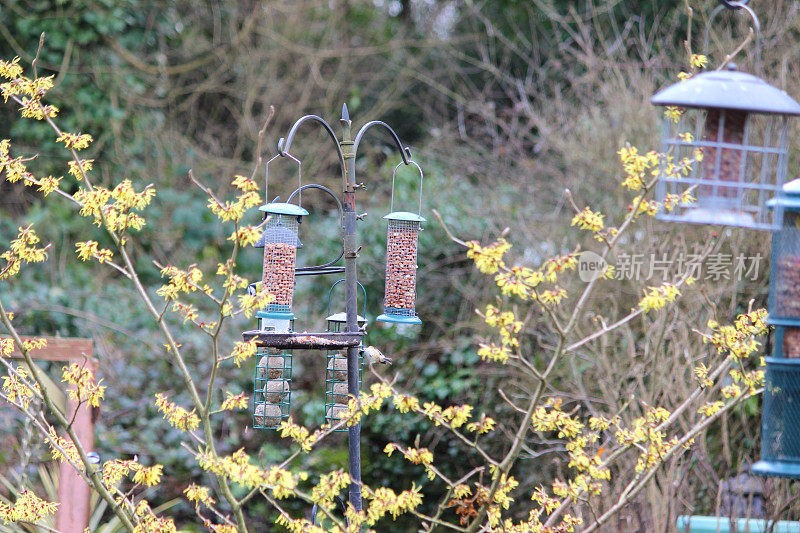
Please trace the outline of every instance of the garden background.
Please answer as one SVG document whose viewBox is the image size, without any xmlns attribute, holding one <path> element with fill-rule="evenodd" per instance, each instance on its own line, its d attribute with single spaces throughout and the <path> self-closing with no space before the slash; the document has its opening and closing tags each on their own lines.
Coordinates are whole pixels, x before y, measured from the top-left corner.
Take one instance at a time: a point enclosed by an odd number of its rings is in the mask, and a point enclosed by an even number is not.
<svg viewBox="0 0 800 533">
<path fill-rule="evenodd" d="M 334 121 L 345 102 L 356 125 L 377 118 L 392 124 L 424 170 L 423 213 L 429 220 L 420 242 L 417 311 L 424 324 L 418 328 L 370 327 L 368 341 L 395 358 L 394 365 L 384 372 L 404 389 L 444 405 L 468 403 L 500 420 L 513 411 L 496 392 L 499 387 L 511 398 L 525 398 L 531 385 L 512 367 L 481 362 L 476 347 L 490 332 L 475 310 L 495 301 L 497 292 L 430 214 L 433 208 L 460 238 L 489 241 L 508 227 L 514 261 L 533 267 L 593 240 L 568 226 L 574 214 L 564 193 L 607 214 L 620 213 L 627 203 L 617 151 L 628 142 L 645 150 L 658 149 L 660 112 L 648 99 L 687 67 L 685 2 L 646 1 L 403 1 L 257 2 L 113 0 L 5 0 L 0 7 L 0 57 L 31 62 L 45 32 L 37 68 L 56 77 L 48 100 L 59 107 L 66 130 L 92 133 L 95 141 L 84 156 L 96 160 L 94 174 L 101 185 L 124 175 L 140 187 L 153 182 L 159 191 L 132 255 L 152 294 L 163 282 L 153 262 L 211 268 L 230 253 L 229 233 L 206 208 L 207 197 L 189 181 L 188 170 L 222 196 L 231 193 L 230 176 L 252 169 L 259 131 L 272 105 L 276 114 L 266 133 L 263 157 L 274 156 L 276 143 L 296 118 L 311 112 Z M 40 195 L 18 183 L 0 183 L 0 241 L 11 241 L 19 226 L 34 222 L 44 242 L 53 243 L 47 262 L 1 288 L 15 315 L 21 333 L 94 338 L 99 375 L 109 390 L 97 418 L 96 449 L 102 459 L 138 457 L 165 465 L 165 478 L 149 500 L 167 504 L 180 525 L 191 527 L 194 506 L 178 499 L 189 480 L 202 478 L 202 471 L 179 444 L 185 436 L 161 421 L 152 399 L 159 391 L 188 406 L 182 379 L 166 358 L 154 324 L 113 270 L 76 260 L 72 242 L 91 238 L 108 247 L 106 234 L 68 208 L 42 202 Z M 686 354 L 709 350 L 691 331 L 714 315 L 730 321 L 755 298 L 755 307 L 766 307 L 769 245 L 763 233 L 678 227 L 648 219 L 622 243 L 627 253 L 649 257 L 698 252 L 693 243 L 713 241 L 713 254 L 764 259 L 754 272 L 698 280 L 696 289 L 660 315 L 644 315 L 607 341 L 586 346 L 554 374 L 553 389 L 613 405 L 668 405 L 692 380 Z M 743 471 L 759 457 L 760 400 L 753 397 L 711 427 L 684 458 L 671 462 L 617 518 L 632 530 L 669 531 L 678 515 L 720 513 L 720 482 Z M 387 442 L 425 442 L 446 469 L 472 460 L 447 431 L 385 409 L 363 420 L 364 481 L 407 488 L 426 477 L 421 469 L 382 454 Z M 357 172 L 368 187 L 357 209 L 370 215 L 359 228 L 362 246 L 359 279 L 367 289 L 368 320 L 382 311 L 385 226 L 380 217 L 388 211 L 392 170 L 399 160 L 391 149 L 365 143 Z M 799 99 L 800 7 L 796 1 L 752 2 L 761 20 L 763 44 L 759 66 L 749 45 L 735 61 Z M 12 412 L 3 412 L 0 471 L 11 484 L 42 485 L 39 469 L 50 457 L 47 449 Z M 18 120 L 16 109 L 0 107 L 0 138 L 14 138 L 18 149 L 40 154 L 31 165 L 41 174 L 62 173 L 62 154 L 45 124 Z M 308 194 L 309 217 L 302 224 L 300 261 L 314 265 L 336 252 L 338 220 L 332 204 Z M 749 18 L 724 12 L 711 29 L 705 50 L 701 30 L 716 1 L 693 1 L 696 51 L 706 52 L 714 66 L 748 34 Z M 323 419 L 323 362 L 299 353 L 293 413 L 297 422 L 314 427 Z M 252 431 L 250 413 L 242 410 L 219 427 L 220 453 L 232 453 L 237 440 L 266 462 L 281 459 L 285 446 L 275 433 Z M 313 132 L 296 142 L 292 151 L 303 160 L 303 178 L 339 190 L 338 162 L 323 135 Z M 298 330 L 323 328 L 332 277 L 299 278 L 295 298 Z M 566 472 L 555 443 L 550 455 L 528 450 L 514 470 L 524 492 Z M 635 308 L 644 288 L 661 282 L 645 260 L 641 275 L 626 279 L 594 302 L 598 310 Z M 347 443 L 343 436 L 300 458 L 302 469 L 323 473 L 346 464 Z M 181 341 L 199 381 L 203 382 L 205 349 L 200 333 L 187 327 Z M 270 174 L 270 197 L 286 198 L 297 182 L 291 165 L 280 163 Z M 252 360 L 241 367 L 226 366 L 221 387 L 248 392 L 252 387 Z M 768 512 L 797 519 L 782 506 L 793 496 L 786 482 L 768 482 Z M 533 351 L 552 344 L 552 333 L 533 318 L 519 337 Z M 257 249 L 240 253 L 237 272 L 251 280 L 259 277 L 262 256 Z M 412 174 L 401 169 L 396 200 L 412 206 L 419 192 Z M 253 322 L 241 317 L 225 328 L 229 348 Z M 246 510 L 254 524 L 273 522 L 267 507 Z M 788 178 L 799 173 L 794 142 Z"/>
</svg>

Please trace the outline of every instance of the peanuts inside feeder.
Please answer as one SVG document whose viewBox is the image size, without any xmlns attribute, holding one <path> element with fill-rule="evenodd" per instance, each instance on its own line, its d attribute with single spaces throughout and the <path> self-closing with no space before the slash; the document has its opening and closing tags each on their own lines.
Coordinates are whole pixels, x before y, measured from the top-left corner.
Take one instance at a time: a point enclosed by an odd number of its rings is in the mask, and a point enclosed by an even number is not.
<svg viewBox="0 0 800 533">
<path fill-rule="evenodd" d="M 288 203 L 270 203 L 259 208 L 268 218 L 261 239 L 256 243 L 257 247 L 264 246 L 264 255 L 261 291 L 273 295 L 274 299 L 259 316 L 262 320 L 261 329 L 271 329 L 277 332 L 287 332 L 285 321 L 292 319 L 292 302 L 295 283 L 296 250 L 302 246 L 297 233 L 303 216 L 308 215 L 308 211 L 297 205 Z"/>
</svg>

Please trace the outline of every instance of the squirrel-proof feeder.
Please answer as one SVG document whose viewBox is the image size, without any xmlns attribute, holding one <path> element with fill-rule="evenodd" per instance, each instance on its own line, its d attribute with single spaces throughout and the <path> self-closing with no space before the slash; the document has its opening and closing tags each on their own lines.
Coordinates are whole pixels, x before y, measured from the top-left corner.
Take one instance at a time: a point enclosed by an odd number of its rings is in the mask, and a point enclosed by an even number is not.
<svg viewBox="0 0 800 533">
<path fill-rule="evenodd" d="M 390 213 L 382 217 L 388 220 L 384 313 L 378 316 L 375 320 L 383 322 L 407 324 L 421 324 L 421 320 L 417 317 L 415 309 L 416 297 L 416 279 L 419 233 L 422 229 L 420 224 L 427 220 L 421 216 L 423 174 L 419 165 L 412 161 L 419 171 L 420 177 L 419 210 L 417 214 L 405 211 L 393 211 L 394 185 L 396 172 L 399 165 L 395 168 L 392 178 L 392 196 Z"/>
<path fill-rule="evenodd" d="M 663 151 L 671 155 L 674 162 L 693 158 L 700 151 L 702 160 L 693 164 L 689 175 L 674 175 L 666 171 L 667 163 L 663 165 L 656 190 L 656 199 L 663 203 L 668 194 L 681 194 L 693 187 L 696 201 L 690 204 L 679 204 L 670 212 L 662 211 L 656 216 L 660 219 L 702 224 L 717 224 L 763 230 L 775 230 L 781 226 L 780 208 L 768 210 L 765 202 L 778 196 L 785 180 L 788 143 L 788 117 L 800 115 L 800 105 L 785 92 L 750 74 L 738 71 L 732 62 L 725 71 L 702 72 L 660 91 L 650 100 L 654 105 L 676 107 L 672 116 L 680 115 L 676 122 L 668 116 L 664 119 Z"/>
<path fill-rule="evenodd" d="M 768 323 L 774 326 L 772 357 L 766 358 L 766 366 L 762 418 L 762 437 L 761 460 L 752 466 L 752 471 L 758 474 L 791 478 L 800 478 L 800 179 L 795 179 L 784 186 L 782 195 L 767 203 L 770 208 L 782 211 L 782 224 L 780 229 L 773 234 Z"/>
</svg>

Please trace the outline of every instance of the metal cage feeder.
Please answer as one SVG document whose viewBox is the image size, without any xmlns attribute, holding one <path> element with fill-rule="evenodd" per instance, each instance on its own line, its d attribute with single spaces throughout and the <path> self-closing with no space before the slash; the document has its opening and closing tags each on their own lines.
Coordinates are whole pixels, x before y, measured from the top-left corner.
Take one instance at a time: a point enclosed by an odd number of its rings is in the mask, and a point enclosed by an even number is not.
<svg viewBox="0 0 800 533">
<path fill-rule="evenodd" d="M 694 163 L 688 176 L 667 175 L 663 170 L 656 188 L 656 199 L 662 203 L 668 194 L 680 194 L 693 187 L 697 201 L 689 205 L 680 204 L 671 212 L 660 212 L 656 217 L 666 220 L 703 224 L 718 224 L 762 230 L 775 230 L 781 226 L 781 214 L 779 206 L 771 210 L 767 209 L 767 201 L 778 196 L 785 180 L 788 144 L 788 117 L 800 115 L 800 105 L 787 94 L 757 77 L 737 70 L 731 63 L 726 71 L 704 72 L 661 90 L 650 101 L 658 106 L 674 106 L 685 109 L 677 123 L 665 117 L 663 139 L 663 151 L 672 155 L 674 161 L 693 157 L 698 149 L 702 154 L 702 161 Z"/>
<path fill-rule="evenodd" d="M 758 474 L 792 478 L 800 478 L 800 178 L 786 184 L 783 188 L 783 194 L 767 203 L 772 209 L 782 212 L 780 229 L 773 234 L 769 307 L 769 323 L 775 326 L 772 357 L 766 358 L 766 371 L 762 418 L 762 441 L 761 460 L 752 467 L 753 472 Z"/>
<path fill-rule="evenodd" d="M 419 232 L 422 231 L 421 224 L 427 220 L 421 216 L 423 174 L 421 168 L 412 161 L 420 173 L 420 192 L 418 213 L 403 211 L 393 211 L 394 185 L 396 172 L 399 165 L 395 168 L 392 178 L 392 196 L 390 213 L 382 217 L 388 220 L 387 247 L 386 257 L 384 313 L 378 316 L 375 320 L 383 322 L 407 324 L 421 324 L 421 320 L 417 317 L 415 309 L 416 297 L 416 278 Z"/>
<path fill-rule="evenodd" d="M 292 361 L 293 357 L 292 350 L 281 350 L 274 348 L 259 348 L 256 354 L 256 365 L 254 375 L 253 404 L 253 429 L 274 429 L 289 417 L 291 402 Z"/>
<path fill-rule="evenodd" d="M 325 399 L 325 423 L 332 426 L 338 424 L 342 419 L 348 408 L 349 398 L 347 375 L 347 368 L 348 362 L 347 349 L 339 350 L 326 350 Z M 345 312 L 331 314 L 331 297 L 334 288 L 346 280 L 340 279 L 332 285 L 329 294 L 328 311 L 329 315 L 326 319 L 328 332 L 339 333 L 345 330 L 347 319 Z M 362 391 L 363 373 L 363 336 L 362 341 L 358 346 L 359 350 L 358 365 L 358 390 Z M 362 330 L 366 327 L 367 321 L 365 317 L 357 314 L 358 327 Z M 362 313 L 366 314 L 366 292 L 362 284 L 358 283 L 362 291 L 364 303 Z M 348 427 L 341 427 L 334 431 L 346 432 Z"/>
</svg>

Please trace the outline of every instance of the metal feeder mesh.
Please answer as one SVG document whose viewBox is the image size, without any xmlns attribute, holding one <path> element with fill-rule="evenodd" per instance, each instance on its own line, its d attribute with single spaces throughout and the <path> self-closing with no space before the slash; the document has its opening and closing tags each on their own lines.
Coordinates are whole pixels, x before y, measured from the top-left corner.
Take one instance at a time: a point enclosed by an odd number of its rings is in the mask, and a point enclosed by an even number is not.
<svg viewBox="0 0 800 533">
<path fill-rule="evenodd" d="M 325 408 L 325 423 L 332 426 L 337 424 L 343 419 L 348 407 L 349 402 L 347 376 L 347 350 L 326 350 Z M 363 369 L 363 356 L 359 354 L 358 365 L 359 363 L 358 384 L 359 391 L 362 391 Z M 340 322 L 328 321 L 328 332 L 341 332 L 344 324 Z M 348 431 L 348 427 L 344 426 L 334 431 Z M 364 348 L 362 343 L 358 348 Z"/>
<path fill-rule="evenodd" d="M 419 223 L 415 221 L 409 221 L 389 220 L 387 242 L 385 298 L 385 312 L 389 314 L 415 316 L 415 292 Z"/>
<path fill-rule="evenodd" d="M 264 249 L 263 280 L 264 290 L 275 297 L 272 303 L 275 306 L 285 306 L 285 311 L 291 310 L 294 285 L 296 252 L 299 241 L 297 237 L 298 229 L 298 223 L 296 217 L 280 215 L 274 215 L 267 223 L 264 233 Z"/>
<path fill-rule="evenodd" d="M 769 314 L 771 319 L 792 319 L 797 320 L 800 327 L 800 229 L 794 228 L 784 228 L 773 234 Z"/>
<path fill-rule="evenodd" d="M 766 461 L 774 461 L 800 463 L 800 360 L 785 360 L 770 358 L 767 362 L 766 378 L 763 405 L 762 438 L 762 459 Z"/>
<path fill-rule="evenodd" d="M 289 416 L 291 400 L 292 350 L 280 350 L 273 348 L 259 348 L 256 353 L 256 365 L 254 374 L 253 411 L 253 429 L 276 429 L 282 421 L 287 420 Z"/>
<path fill-rule="evenodd" d="M 785 178 L 788 146 L 787 139 L 787 117 L 748 113 L 727 109 L 686 109 L 678 123 L 666 119 L 664 130 L 663 151 L 671 154 L 673 163 L 680 162 L 683 158 L 694 159 L 694 151 L 701 150 L 703 157 L 702 161 L 693 163 L 689 176 L 667 176 L 663 168 L 656 191 L 656 199 L 662 203 L 668 194 L 681 194 L 694 185 L 697 201 L 690 205 L 679 205 L 669 213 L 660 212 L 658 218 L 668 220 L 736 226 L 767 230 L 778 229 L 781 218 L 781 209 L 767 209 L 766 202 L 778 195 Z M 678 136 L 683 133 L 691 133 L 694 140 L 684 140 Z"/>
</svg>

